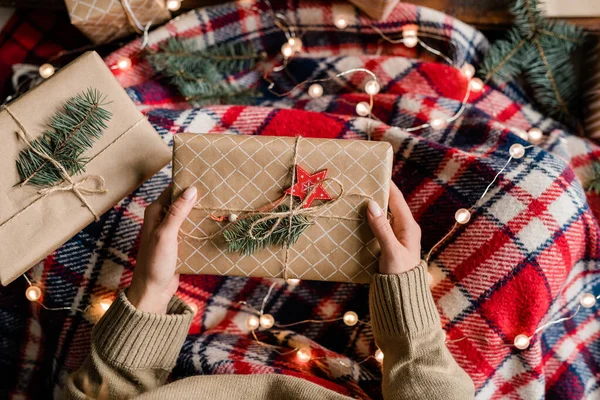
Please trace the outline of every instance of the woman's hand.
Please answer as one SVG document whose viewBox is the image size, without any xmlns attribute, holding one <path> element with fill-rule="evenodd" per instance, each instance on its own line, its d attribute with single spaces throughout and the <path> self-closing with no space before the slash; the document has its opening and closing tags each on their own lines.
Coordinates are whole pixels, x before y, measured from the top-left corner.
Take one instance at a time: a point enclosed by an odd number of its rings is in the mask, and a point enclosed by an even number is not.
<svg viewBox="0 0 600 400">
<path fill-rule="evenodd" d="M 421 231 L 419 226 L 414 219 L 410 210 L 401 192 L 395 184 L 391 182 L 389 205 L 392 216 L 391 222 L 388 221 L 387 213 L 374 201 L 369 202 L 368 209 L 368 222 L 381 247 L 381 254 L 379 266 L 379 272 L 383 274 L 399 274 L 415 268 L 420 263 L 420 251 Z"/>
<path fill-rule="evenodd" d="M 168 187 L 155 202 L 148 206 L 145 211 L 139 252 L 131 284 L 127 292 L 127 296 L 132 305 L 139 310 L 147 312 L 166 314 L 168 305 L 179 284 L 179 275 L 175 274 L 178 244 L 178 232 L 181 225 L 195 204 L 197 197 L 197 189 L 193 187 L 188 188 L 168 209 L 166 214 L 163 210 L 169 205 L 170 187 Z"/>
</svg>

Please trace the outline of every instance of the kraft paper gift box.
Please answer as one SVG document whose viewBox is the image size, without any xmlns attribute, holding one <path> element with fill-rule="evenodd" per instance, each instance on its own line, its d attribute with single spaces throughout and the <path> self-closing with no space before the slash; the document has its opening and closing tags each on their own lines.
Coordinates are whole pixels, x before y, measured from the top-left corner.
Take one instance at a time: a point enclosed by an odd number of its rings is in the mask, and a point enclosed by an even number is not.
<svg viewBox="0 0 600 400">
<path fill-rule="evenodd" d="M 277 278 L 293 278 L 326 281 L 369 283 L 377 269 L 379 248 L 366 219 L 367 204 L 371 198 L 387 210 L 393 153 L 390 143 L 368 141 L 231 135 L 195 134 L 182 133 L 175 136 L 173 154 L 173 199 L 177 198 L 187 187 L 194 186 L 198 189 L 198 202 L 181 227 L 178 260 L 178 272 L 186 274 L 204 274 Z M 292 177 L 295 163 L 310 175 L 326 169 L 328 181 L 322 184 L 333 199 L 329 201 L 315 201 L 319 215 L 310 215 L 314 220 L 294 244 L 288 247 L 267 247 L 248 255 L 228 251 L 226 242 L 220 232 L 233 222 L 215 220 L 234 212 L 240 218 L 279 199 L 287 188 L 292 187 Z M 338 198 L 343 186 L 343 197 Z"/>
<path fill-rule="evenodd" d="M 95 44 L 107 43 L 113 40 L 135 33 L 141 34 L 148 23 L 155 25 L 171 19 L 171 14 L 166 8 L 164 0 L 65 0 L 71 22 Z"/>
<path fill-rule="evenodd" d="M 94 220 L 94 213 L 100 215 L 116 204 L 167 164 L 171 157 L 170 149 L 146 119 L 138 110 L 97 53 L 89 51 L 65 67 L 37 87 L 15 100 L 0 112 L 0 171 L 0 283 L 7 285 L 65 242 Z M 16 162 L 20 152 L 28 146 L 16 133 L 23 127 L 32 140 L 43 133 L 55 113 L 63 108 L 68 99 L 84 92 L 90 88 L 99 89 L 109 103 L 103 107 L 113 114 L 100 137 L 83 155 L 86 159 L 85 171 L 71 177 L 74 182 L 80 182 L 90 177 L 96 177 L 82 185 L 94 188 L 100 178 L 104 179 L 107 193 L 82 194 L 90 208 L 86 207 L 72 190 L 58 190 L 44 195 L 39 193 L 41 187 L 30 185 L 18 185 L 21 181 Z"/>
</svg>

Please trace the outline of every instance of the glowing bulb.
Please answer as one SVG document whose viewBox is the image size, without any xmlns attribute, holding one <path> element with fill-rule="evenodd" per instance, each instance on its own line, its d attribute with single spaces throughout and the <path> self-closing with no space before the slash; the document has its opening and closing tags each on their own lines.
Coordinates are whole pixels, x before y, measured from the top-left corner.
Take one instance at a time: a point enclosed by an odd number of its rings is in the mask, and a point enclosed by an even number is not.
<svg viewBox="0 0 600 400">
<path fill-rule="evenodd" d="M 281 48 L 281 52 L 284 57 L 287 58 L 291 57 L 294 53 L 294 51 L 292 47 L 289 43 L 290 42 L 287 42 L 283 44 Z"/>
<path fill-rule="evenodd" d="M 530 142 L 536 144 L 540 142 L 543 137 L 543 132 L 538 128 L 531 128 L 527 133 L 528 139 Z"/>
<path fill-rule="evenodd" d="M 53 75 L 55 73 L 55 69 L 52 64 L 46 63 L 39 67 L 39 73 L 42 78 L 46 79 Z"/>
<path fill-rule="evenodd" d="M 514 346 L 520 350 L 524 350 L 528 348 L 530 344 L 530 338 L 524 334 L 520 334 L 515 337 L 514 342 Z"/>
<path fill-rule="evenodd" d="M 300 52 L 302 48 L 303 44 L 301 39 L 296 37 L 293 37 L 288 40 L 288 43 L 291 47 L 294 52 Z"/>
<path fill-rule="evenodd" d="M 525 150 L 524 146 L 518 143 L 516 143 L 511 146 L 509 150 L 509 153 L 513 158 L 518 159 L 522 158 L 525 154 Z"/>
<path fill-rule="evenodd" d="M 364 117 L 368 116 L 371 112 L 371 108 L 368 102 L 359 102 L 356 106 L 356 113 L 360 116 Z"/>
<path fill-rule="evenodd" d="M 310 361 L 311 357 L 311 350 L 308 348 L 303 348 L 298 350 L 296 355 L 299 362 L 306 362 Z"/>
<path fill-rule="evenodd" d="M 322 96 L 323 94 L 323 87 L 319 84 L 315 83 L 310 86 L 308 92 L 310 97 L 314 98 L 318 98 Z"/>
<path fill-rule="evenodd" d="M 445 122 L 443 119 L 439 118 L 436 118 L 430 121 L 430 126 L 435 129 L 440 129 L 444 127 L 445 126 Z"/>
<path fill-rule="evenodd" d="M 375 352 L 375 359 L 380 363 L 382 363 L 384 358 L 384 353 L 379 349 L 378 348 Z"/>
<path fill-rule="evenodd" d="M 474 66 L 468 63 L 466 63 L 462 66 L 461 71 L 466 78 L 467 76 L 467 79 L 472 79 L 475 74 L 475 70 Z"/>
<path fill-rule="evenodd" d="M 253 315 L 250 315 L 246 320 L 246 327 L 251 330 L 254 330 L 258 328 L 260 324 L 259 319 L 259 318 Z"/>
<path fill-rule="evenodd" d="M 127 57 L 122 57 L 124 58 L 119 59 L 117 63 L 117 66 L 120 70 L 125 71 L 129 69 L 132 65 L 131 59 Z"/>
<path fill-rule="evenodd" d="M 581 306 L 585 308 L 590 308 L 594 306 L 596 302 L 596 297 L 591 293 L 586 293 L 581 297 L 580 302 Z"/>
<path fill-rule="evenodd" d="M 456 222 L 460 224 L 464 224 L 468 223 L 471 217 L 471 215 L 470 211 L 464 208 L 462 208 L 455 212 L 455 218 Z"/>
<path fill-rule="evenodd" d="M 518 129 L 515 130 L 515 131 L 518 136 L 522 139 L 526 140 L 530 140 L 529 139 L 528 133 L 522 130 Z"/>
<path fill-rule="evenodd" d="M 343 17 L 339 17 L 334 22 L 336 27 L 340 29 L 345 29 L 348 25 L 348 21 Z"/>
<path fill-rule="evenodd" d="M 189 306 L 192 311 L 194 315 L 198 313 L 198 306 L 194 303 L 187 303 L 188 307 Z"/>
<path fill-rule="evenodd" d="M 232 213 L 228 215 L 228 221 L 234 223 L 232 222 L 236 222 L 238 218 L 238 215 L 234 213 Z"/>
<path fill-rule="evenodd" d="M 380 90 L 380 86 L 378 82 L 374 80 L 371 80 L 367 82 L 365 86 L 365 92 L 370 95 L 376 95 Z"/>
<path fill-rule="evenodd" d="M 300 283 L 300 279 L 292 278 L 290 278 L 286 280 L 287 284 L 292 285 L 298 285 Z"/>
<path fill-rule="evenodd" d="M 98 304 L 103 313 L 107 311 L 110 307 L 112 305 L 112 301 L 109 299 L 103 299 L 98 302 Z"/>
<path fill-rule="evenodd" d="M 474 78 L 469 81 L 470 90 L 477 92 L 483 90 L 484 86 L 483 82 L 481 79 L 477 78 Z"/>
<path fill-rule="evenodd" d="M 351 311 L 349 311 L 344 314 L 343 319 L 344 323 L 348 326 L 353 326 L 357 324 L 358 320 L 358 316 L 355 312 Z"/>
<path fill-rule="evenodd" d="M 414 36 L 404 36 L 403 39 L 403 43 L 406 47 L 410 48 L 414 48 L 418 43 L 418 38 L 415 34 Z"/>
<path fill-rule="evenodd" d="M 35 302 L 33 301 L 38 301 L 41 297 L 42 293 L 41 289 L 38 286 L 32 285 L 26 289 L 25 294 L 26 298 L 30 301 Z"/>
<path fill-rule="evenodd" d="M 168 0 L 166 4 L 167 9 L 170 11 L 178 11 L 181 6 L 181 1 L 179 0 Z"/>
<path fill-rule="evenodd" d="M 267 329 L 271 328 L 274 324 L 274 318 L 272 315 L 268 314 L 264 314 L 260 316 L 259 322 L 261 327 Z"/>
</svg>

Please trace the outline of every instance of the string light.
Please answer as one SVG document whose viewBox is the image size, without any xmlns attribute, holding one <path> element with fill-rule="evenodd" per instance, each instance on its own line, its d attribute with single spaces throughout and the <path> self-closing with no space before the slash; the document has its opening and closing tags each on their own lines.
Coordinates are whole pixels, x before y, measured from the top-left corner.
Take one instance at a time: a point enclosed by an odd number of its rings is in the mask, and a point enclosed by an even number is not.
<svg viewBox="0 0 600 400">
<path fill-rule="evenodd" d="M 112 300 L 108 299 L 103 299 L 99 301 L 98 304 L 103 313 L 107 311 L 110 307 L 112 304 Z"/>
<path fill-rule="evenodd" d="M 194 315 L 198 313 L 198 307 L 195 303 L 189 302 L 191 303 L 187 303 L 187 304 L 190 308 L 192 311 Z"/>
<path fill-rule="evenodd" d="M 474 66 L 468 63 L 466 63 L 461 67 L 461 71 L 463 74 L 467 79 L 471 79 L 473 78 L 475 74 L 475 70 Z"/>
<path fill-rule="evenodd" d="M 517 349 L 524 350 L 528 348 L 530 344 L 530 339 L 527 335 L 523 334 L 518 334 L 514 339 L 514 345 Z"/>
<path fill-rule="evenodd" d="M 371 80 L 366 83 L 365 88 L 365 92 L 370 95 L 372 96 L 378 94 L 380 90 L 380 84 L 375 80 Z"/>
<path fill-rule="evenodd" d="M 181 5 L 181 1 L 179 0 L 168 0 L 166 4 L 167 9 L 170 11 L 176 11 L 180 9 Z"/>
<path fill-rule="evenodd" d="M 585 308 L 588 309 L 592 307 L 596 304 L 596 297 L 591 293 L 584 293 L 580 300 L 580 305 Z"/>
<path fill-rule="evenodd" d="M 474 78 L 469 81 L 469 83 L 470 89 L 475 92 L 479 92 L 483 90 L 484 86 L 484 84 L 482 80 L 478 78 Z"/>
<path fill-rule="evenodd" d="M 287 42 L 283 44 L 281 48 L 281 52 L 285 59 L 286 58 L 290 58 L 294 53 L 294 51 L 292 47 L 289 43 L 290 42 Z"/>
<path fill-rule="evenodd" d="M 132 62 L 130 58 L 128 57 L 122 57 L 117 61 L 117 65 L 118 69 L 122 71 L 126 71 L 130 69 L 132 65 Z"/>
<path fill-rule="evenodd" d="M 229 222 L 233 223 L 237 221 L 238 217 L 238 215 L 234 213 L 230 213 L 232 214 L 229 214 L 227 218 Z"/>
<path fill-rule="evenodd" d="M 265 329 L 269 329 L 269 328 L 273 327 L 275 321 L 273 316 L 270 314 L 264 314 L 260 316 L 259 321 L 261 327 Z"/>
<path fill-rule="evenodd" d="M 543 137 L 543 132 L 538 128 L 531 128 L 527 133 L 527 140 L 532 143 L 534 144 L 538 144 L 541 140 Z"/>
<path fill-rule="evenodd" d="M 288 43 L 294 52 L 300 52 L 302 49 L 303 44 L 301 39 L 297 37 L 291 37 L 290 39 L 289 37 Z"/>
<path fill-rule="evenodd" d="M 292 285 L 294 286 L 299 284 L 300 283 L 300 279 L 292 278 L 290 278 L 286 280 L 287 284 Z"/>
<path fill-rule="evenodd" d="M 42 295 L 42 291 L 41 290 L 38 286 L 32 285 L 26 289 L 25 294 L 26 298 L 30 301 L 34 302 L 39 300 L 40 299 Z"/>
<path fill-rule="evenodd" d="M 471 215 L 470 211 L 464 208 L 460 208 L 462 209 L 457 210 L 455 214 L 455 219 L 458 224 L 464 224 L 468 223 L 471 217 Z"/>
<path fill-rule="evenodd" d="M 382 363 L 384 358 L 384 353 L 379 349 L 377 349 L 374 356 L 377 362 Z"/>
<path fill-rule="evenodd" d="M 338 17 L 335 21 L 334 23 L 337 28 L 340 29 L 345 29 L 348 25 L 348 21 L 343 17 Z"/>
<path fill-rule="evenodd" d="M 516 143 L 510 146 L 509 152 L 510 156 L 515 159 L 521 159 L 525 154 L 525 150 L 524 146 L 518 143 Z"/>
<path fill-rule="evenodd" d="M 311 350 L 308 348 L 302 348 L 297 350 L 296 356 L 299 362 L 307 362 L 311 360 L 312 354 Z"/>
<path fill-rule="evenodd" d="M 430 126 L 434 129 L 440 129 L 444 127 L 446 123 L 443 119 L 439 118 L 436 118 L 430 121 Z"/>
<path fill-rule="evenodd" d="M 50 77 L 55 73 L 55 69 L 53 65 L 48 63 L 45 63 L 39 67 L 39 73 L 42 78 L 46 79 Z"/>
<path fill-rule="evenodd" d="M 356 106 L 356 113 L 360 116 L 364 117 L 368 116 L 371 112 L 371 107 L 369 103 L 362 101 L 364 102 L 359 102 Z"/>
<path fill-rule="evenodd" d="M 260 324 L 259 319 L 259 318 L 254 315 L 250 315 L 252 316 L 248 316 L 245 322 L 246 323 L 246 327 L 250 330 L 254 330 L 258 328 Z"/>
<path fill-rule="evenodd" d="M 407 25 L 402 31 L 403 41 L 402 41 L 405 46 L 409 48 L 413 48 L 417 45 L 419 41 L 417 36 L 418 28 L 416 25 Z"/>
<path fill-rule="evenodd" d="M 322 96 L 324 91 L 322 86 L 320 84 L 316 83 L 310 86 L 308 92 L 310 97 L 314 98 L 318 98 Z"/>
<path fill-rule="evenodd" d="M 358 322 L 358 316 L 355 312 L 351 311 L 349 311 L 345 313 L 343 317 L 343 322 L 348 326 L 353 326 L 357 324 Z"/>
</svg>

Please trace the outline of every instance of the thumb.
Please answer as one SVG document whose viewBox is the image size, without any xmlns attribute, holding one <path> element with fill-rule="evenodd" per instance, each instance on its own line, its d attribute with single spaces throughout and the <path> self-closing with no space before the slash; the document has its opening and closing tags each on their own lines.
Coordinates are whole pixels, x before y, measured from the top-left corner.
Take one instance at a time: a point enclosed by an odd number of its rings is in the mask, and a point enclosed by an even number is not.
<svg viewBox="0 0 600 400">
<path fill-rule="evenodd" d="M 181 196 L 174 201 L 169 208 L 161 224 L 162 227 L 166 230 L 178 231 L 181 225 L 194 206 L 197 195 L 197 189 L 193 186 L 186 189 L 181 195 Z"/>
<path fill-rule="evenodd" d="M 398 244 L 398 241 L 388 220 L 387 215 L 375 201 L 370 201 L 368 205 L 368 221 L 371 228 L 383 251 L 391 251 L 392 247 Z"/>
</svg>

